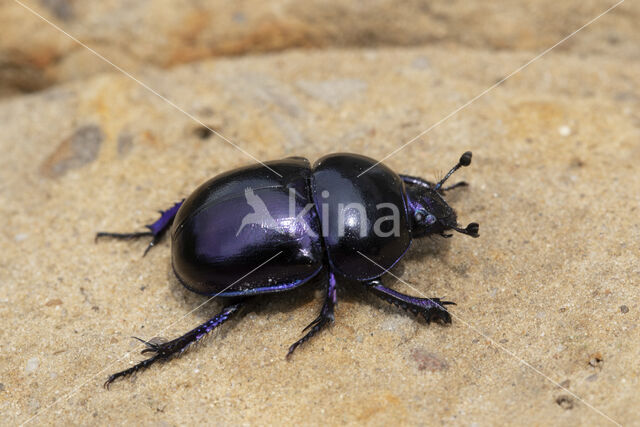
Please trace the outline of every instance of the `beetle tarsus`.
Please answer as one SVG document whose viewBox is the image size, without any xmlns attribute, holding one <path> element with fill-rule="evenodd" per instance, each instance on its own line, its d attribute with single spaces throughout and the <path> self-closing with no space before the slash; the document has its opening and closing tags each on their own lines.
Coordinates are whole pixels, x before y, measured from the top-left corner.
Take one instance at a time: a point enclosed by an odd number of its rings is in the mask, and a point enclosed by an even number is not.
<svg viewBox="0 0 640 427">
<path fill-rule="evenodd" d="M 155 246 L 160 240 L 164 232 L 161 233 L 157 235 L 153 235 L 153 237 L 143 253 L 143 257 L 147 255 L 147 254 L 153 246 Z"/>
<path fill-rule="evenodd" d="M 337 300 L 336 285 L 336 280 L 334 274 L 330 271 L 328 272 L 329 277 L 325 299 L 320 315 L 306 327 L 303 330 L 303 332 L 309 330 L 305 336 L 290 346 L 287 353 L 286 358 L 289 359 L 298 346 L 307 341 L 313 336 L 329 324 L 334 322 L 334 311 Z"/>
<path fill-rule="evenodd" d="M 184 201 L 184 199 L 165 211 L 158 211 L 161 215 L 160 218 L 153 223 L 145 226 L 150 231 L 126 233 L 102 232 L 96 233 L 95 240 L 104 237 L 108 237 L 123 240 L 129 240 L 144 237 L 152 237 L 152 239 L 146 248 L 143 254 L 143 258 L 148 253 L 150 249 L 158 243 L 172 224 L 178 210 Z"/>
<path fill-rule="evenodd" d="M 286 357 L 289 360 L 291 356 L 296 349 L 298 347 L 302 344 L 307 341 L 318 332 L 326 326 L 334 321 L 333 312 L 331 316 L 323 314 L 320 315 L 303 330 L 303 332 L 309 329 L 309 331 L 304 337 L 297 341 L 289 347 Z"/>
<path fill-rule="evenodd" d="M 100 232 L 96 233 L 95 239 L 96 241 L 100 238 L 104 237 L 108 237 L 117 239 L 122 240 L 130 240 L 145 237 L 153 236 L 153 232 L 147 231 L 149 232 L 140 232 L 126 233 L 104 232 Z"/>
<path fill-rule="evenodd" d="M 180 355 L 190 346 L 200 340 L 210 332 L 225 322 L 243 306 L 242 300 L 225 307 L 221 312 L 206 322 L 188 332 L 182 336 L 173 340 L 161 343 L 155 343 L 135 337 L 134 338 L 144 343 L 148 347 L 142 350 L 142 354 L 149 352 L 156 353 L 149 358 L 144 360 L 132 367 L 114 374 L 109 377 L 103 386 L 108 389 L 110 384 L 118 378 L 126 377 L 135 373 L 142 369 L 146 369 L 154 363 L 160 360 L 166 360 L 176 355 Z"/>
<path fill-rule="evenodd" d="M 126 377 L 131 375 L 137 372 L 142 369 L 145 369 L 157 361 L 162 358 L 158 353 L 152 357 L 148 359 L 144 360 L 132 367 L 114 374 L 110 375 L 106 382 L 103 384 L 104 388 L 109 389 L 110 385 L 117 379 Z"/>
</svg>

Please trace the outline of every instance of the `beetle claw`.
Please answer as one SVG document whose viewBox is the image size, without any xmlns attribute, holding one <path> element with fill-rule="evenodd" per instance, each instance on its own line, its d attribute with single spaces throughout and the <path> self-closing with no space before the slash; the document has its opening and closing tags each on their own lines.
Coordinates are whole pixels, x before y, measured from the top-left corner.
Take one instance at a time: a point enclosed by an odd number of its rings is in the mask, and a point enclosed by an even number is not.
<svg viewBox="0 0 640 427">
<path fill-rule="evenodd" d="M 445 324 L 451 324 L 451 317 L 448 311 L 441 309 L 437 308 L 433 308 L 423 312 L 423 316 L 427 322 L 427 323 L 431 323 L 433 321 Z"/>
<path fill-rule="evenodd" d="M 443 301 L 439 298 L 430 298 L 429 301 L 435 304 L 421 311 L 422 316 L 423 316 L 427 323 L 431 323 L 433 321 L 440 323 L 447 324 L 451 324 L 451 315 L 444 306 L 449 305 L 457 305 L 451 301 Z"/>
</svg>

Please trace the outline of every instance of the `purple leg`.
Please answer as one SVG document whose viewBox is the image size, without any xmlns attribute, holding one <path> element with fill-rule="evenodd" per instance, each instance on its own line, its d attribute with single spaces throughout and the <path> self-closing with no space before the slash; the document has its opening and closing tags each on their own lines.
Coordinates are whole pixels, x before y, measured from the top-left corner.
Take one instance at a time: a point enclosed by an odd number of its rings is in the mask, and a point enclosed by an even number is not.
<svg viewBox="0 0 640 427">
<path fill-rule="evenodd" d="M 435 188 L 435 183 L 430 182 L 421 178 L 407 175 L 399 175 L 404 182 L 411 185 L 417 185 L 422 186 L 428 188 Z M 465 181 L 461 181 L 450 186 L 439 189 L 439 193 L 443 193 L 450 190 L 460 187 L 469 185 Z"/>
<path fill-rule="evenodd" d="M 305 342 L 330 323 L 334 323 L 334 311 L 337 301 L 336 282 L 335 275 L 329 269 L 327 291 L 325 299 L 320 315 L 303 330 L 303 332 L 309 329 L 309 330 L 305 336 L 290 346 L 286 357 L 288 360 L 296 348 Z"/>
<path fill-rule="evenodd" d="M 206 322 L 176 339 L 163 343 L 153 343 L 136 338 L 144 343 L 147 347 L 140 353 L 155 353 L 153 356 L 128 369 L 116 373 L 110 376 L 104 384 L 105 388 L 109 388 L 110 384 L 115 380 L 119 378 L 128 376 L 148 367 L 157 361 L 161 360 L 165 360 L 173 356 L 182 354 L 188 347 L 201 339 L 211 331 L 224 323 L 243 306 L 243 301 L 239 301 L 231 305 L 227 306 L 217 315 Z"/>
<path fill-rule="evenodd" d="M 156 244 L 159 242 L 162 237 L 170 227 L 180 207 L 184 201 L 184 199 L 165 211 L 160 211 L 161 216 L 158 220 L 151 224 L 144 226 L 151 231 L 142 232 L 124 233 L 102 232 L 98 232 L 96 235 L 96 239 L 103 237 L 110 237 L 118 239 L 126 239 L 126 240 L 149 236 L 153 238 L 144 252 L 143 257 Z"/>
<path fill-rule="evenodd" d="M 431 322 L 432 320 L 441 321 L 444 323 L 451 323 L 451 319 L 450 315 L 446 309 L 445 305 L 455 305 L 455 303 L 448 301 L 442 301 L 438 298 L 419 298 L 406 295 L 383 286 L 380 279 L 375 279 L 364 283 L 368 290 L 380 298 L 405 310 L 410 311 L 416 315 L 421 314 L 427 322 Z"/>
</svg>

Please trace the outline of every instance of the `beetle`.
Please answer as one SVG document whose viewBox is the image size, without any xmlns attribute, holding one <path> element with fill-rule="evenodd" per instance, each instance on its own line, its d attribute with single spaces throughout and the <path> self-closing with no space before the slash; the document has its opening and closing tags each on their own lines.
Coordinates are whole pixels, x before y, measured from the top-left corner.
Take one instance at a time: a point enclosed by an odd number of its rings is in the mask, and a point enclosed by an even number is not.
<svg viewBox="0 0 640 427">
<path fill-rule="evenodd" d="M 468 184 L 461 182 L 448 187 L 442 186 L 456 170 L 471 163 L 472 152 L 465 152 L 454 167 L 437 184 L 414 176 L 397 174 L 385 165 L 362 155 L 343 153 L 325 155 L 313 165 L 305 158 L 295 157 L 239 168 L 219 175 L 203 183 L 187 198 L 165 211 L 145 232 L 125 233 L 98 232 L 95 238 L 110 237 L 119 239 L 152 238 L 144 254 L 171 228 L 172 269 L 179 280 L 188 290 L 204 295 L 226 297 L 230 301 L 219 314 L 178 338 L 165 342 L 142 341 L 146 346 L 142 353 L 152 353 L 151 357 L 127 369 L 111 375 L 104 384 L 107 388 L 115 379 L 130 375 L 159 361 L 179 354 L 234 316 L 252 296 L 282 292 L 301 286 L 324 271 L 327 278 L 324 302 L 318 317 L 305 328 L 306 335 L 289 347 L 287 358 L 301 345 L 333 321 L 337 297 L 338 279 L 360 282 L 373 294 L 404 309 L 423 316 L 426 321 L 452 322 L 446 306 L 455 303 L 437 298 L 419 298 L 403 294 L 382 285 L 381 277 L 403 257 L 413 238 L 436 235 L 451 237 L 446 231 L 452 230 L 477 238 L 479 227 L 474 221 L 462 229 L 458 224 L 456 213 L 443 199 L 445 191 Z"/>
</svg>

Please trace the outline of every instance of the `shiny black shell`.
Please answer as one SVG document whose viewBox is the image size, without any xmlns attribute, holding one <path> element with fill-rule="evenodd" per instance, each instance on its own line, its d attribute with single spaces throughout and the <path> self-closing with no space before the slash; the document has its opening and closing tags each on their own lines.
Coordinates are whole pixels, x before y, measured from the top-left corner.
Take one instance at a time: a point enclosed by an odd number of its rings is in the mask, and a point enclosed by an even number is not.
<svg viewBox="0 0 640 427">
<path fill-rule="evenodd" d="M 280 174 L 281 178 L 262 165 L 252 165 L 218 175 L 198 187 L 181 206 L 174 220 L 172 232 L 172 264 L 177 277 L 190 290 L 207 295 L 237 296 L 284 291 L 301 285 L 319 273 L 326 258 L 334 271 L 348 278 L 362 280 L 379 277 L 399 260 L 410 245 L 411 237 L 403 183 L 397 174 L 381 163 L 360 177 L 356 176 L 377 162 L 371 158 L 354 154 L 332 154 L 319 159 L 312 169 L 307 159 L 296 157 L 265 163 Z M 391 209 L 379 208 L 382 203 L 393 204 L 399 210 L 398 234 L 382 237 L 372 231 L 379 218 L 392 214 Z M 255 196 L 259 198 L 270 214 L 270 221 L 243 225 L 243 218 L 255 211 L 248 199 Z M 347 208 L 340 217 L 338 207 L 356 203 L 364 212 Z M 292 189 L 295 195 L 295 214 L 291 215 L 290 198 Z M 362 225 L 366 231 L 364 237 L 360 233 Z"/>
<path fill-rule="evenodd" d="M 403 255 L 411 243 L 410 222 L 407 216 L 406 201 L 403 182 L 397 174 L 382 164 L 378 164 L 359 177 L 360 174 L 376 164 L 375 160 L 361 155 L 337 153 L 325 156 L 316 162 L 313 169 L 313 194 L 323 228 L 323 238 L 329 261 L 335 271 L 351 279 L 362 281 L 379 277 L 395 264 Z M 390 206 L 395 206 L 397 210 L 396 234 L 384 227 L 391 225 L 391 221 L 384 221 L 384 217 L 395 214 Z M 389 236 L 385 236 L 373 229 L 379 221 L 380 231 Z M 354 206 L 361 206 L 365 215 Z M 346 209 L 351 203 L 355 208 Z"/>
<path fill-rule="evenodd" d="M 172 263 L 174 271 L 183 284 L 192 291 L 208 295 L 235 296 L 282 291 L 301 285 L 317 274 L 322 269 L 323 251 L 322 242 L 308 233 L 308 226 L 316 235 L 320 234 L 318 217 L 314 209 L 310 209 L 305 217 L 294 221 L 289 214 L 290 188 L 296 192 L 295 212 L 300 212 L 311 199 L 309 184 L 311 173 L 309 161 L 302 158 L 289 158 L 283 160 L 265 163 L 272 169 L 279 173 L 280 177 L 261 165 L 254 165 L 233 170 L 214 177 L 197 188 L 185 201 L 177 213 L 172 230 Z M 276 224 L 248 224 L 238 234 L 243 218 L 252 211 L 244 194 L 248 187 L 262 200 Z M 274 259 L 261 265 L 280 252 Z"/>
</svg>

